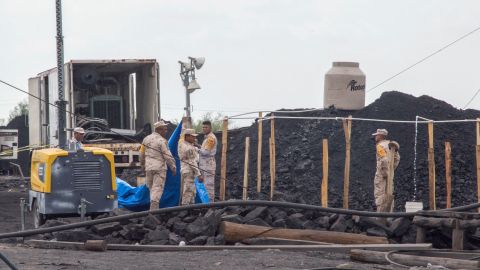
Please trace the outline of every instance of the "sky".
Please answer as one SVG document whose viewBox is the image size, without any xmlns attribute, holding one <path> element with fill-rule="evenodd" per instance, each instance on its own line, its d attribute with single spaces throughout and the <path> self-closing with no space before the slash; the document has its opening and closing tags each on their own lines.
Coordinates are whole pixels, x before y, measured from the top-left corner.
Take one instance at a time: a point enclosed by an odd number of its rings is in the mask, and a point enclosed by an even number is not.
<svg viewBox="0 0 480 270">
<path fill-rule="evenodd" d="M 367 90 L 480 26 L 480 1 L 419 0 L 340 0 L 334 1 L 242 0 L 177 0 L 173 1 L 149 0 L 63 0 L 63 24 L 65 61 L 87 59 L 155 58 L 160 64 L 161 117 L 168 120 L 182 118 L 184 103 L 184 89 L 180 80 L 178 60 L 185 61 L 189 55 L 206 57 L 205 65 L 196 74 L 202 89 L 192 93 L 193 117 L 197 118 L 209 111 L 230 115 L 248 111 L 288 108 L 319 108 L 323 106 L 324 75 L 335 61 L 357 61 L 366 76 Z M 0 0 L 0 79 L 26 90 L 29 78 L 40 72 L 56 66 L 55 0 Z M 462 109 L 480 87 L 480 30 L 368 93 L 366 97 L 367 104 L 378 98 L 383 91 L 397 90 L 417 96 L 430 95 Z M 8 119 L 9 113 L 18 102 L 27 99 L 26 95 L 0 83 L 0 119 Z M 480 95 L 468 107 L 480 110 Z"/>
</svg>

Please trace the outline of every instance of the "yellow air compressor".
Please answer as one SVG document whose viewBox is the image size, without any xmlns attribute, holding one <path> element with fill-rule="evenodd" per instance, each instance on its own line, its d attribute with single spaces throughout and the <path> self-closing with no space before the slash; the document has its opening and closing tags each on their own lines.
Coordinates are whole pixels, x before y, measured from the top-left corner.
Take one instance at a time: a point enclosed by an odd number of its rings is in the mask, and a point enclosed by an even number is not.
<svg viewBox="0 0 480 270">
<path fill-rule="evenodd" d="M 35 228 L 41 226 L 48 218 L 79 216 L 94 216 L 111 211 L 117 207 L 116 182 L 113 153 L 106 149 L 91 147 L 84 147 L 77 150 L 65 150 L 57 148 L 42 149 L 33 151 L 31 161 L 31 188 L 29 192 L 29 208 L 33 215 Z"/>
</svg>

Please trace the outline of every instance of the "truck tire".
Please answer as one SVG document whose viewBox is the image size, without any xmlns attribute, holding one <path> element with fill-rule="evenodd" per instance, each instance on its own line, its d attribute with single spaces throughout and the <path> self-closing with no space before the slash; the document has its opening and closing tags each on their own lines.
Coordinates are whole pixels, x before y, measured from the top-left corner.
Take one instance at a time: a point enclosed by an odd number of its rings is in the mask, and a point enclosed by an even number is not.
<svg viewBox="0 0 480 270">
<path fill-rule="evenodd" d="M 39 211 L 39 206 L 37 201 L 36 199 L 33 203 L 32 208 L 32 212 L 33 218 L 34 228 L 38 228 L 44 224 L 45 224 L 46 220 L 46 216 Z"/>
</svg>

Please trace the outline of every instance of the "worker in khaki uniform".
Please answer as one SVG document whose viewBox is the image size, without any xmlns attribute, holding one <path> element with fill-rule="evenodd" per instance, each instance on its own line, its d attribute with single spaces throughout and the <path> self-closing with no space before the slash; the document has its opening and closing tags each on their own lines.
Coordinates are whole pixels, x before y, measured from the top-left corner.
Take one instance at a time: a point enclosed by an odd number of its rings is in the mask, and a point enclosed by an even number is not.
<svg viewBox="0 0 480 270">
<path fill-rule="evenodd" d="M 198 165 L 199 159 L 198 148 L 195 147 L 195 142 L 197 135 L 193 129 L 184 129 L 184 140 L 179 144 L 179 148 L 178 150 L 181 163 L 181 177 L 183 185 L 182 201 L 182 205 L 193 204 L 194 202 L 196 192 L 195 191 L 195 182 L 194 184 L 195 177 L 199 177 L 199 181 L 202 181 L 203 177 L 201 176 L 200 171 Z"/>
<path fill-rule="evenodd" d="M 387 140 L 388 132 L 386 129 L 377 129 L 377 131 L 371 135 L 375 136 L 376 148 L 376 171 L 374 181 L 374 191 L 375 203 L 377 208 L 377 212 L 383 212 L 390 211 L 390 209 L 386 209 L 386 193 L 389 162 L 388 157 L 388 153 L 391 151 L 396 151 L 394 157 L 394 169 L 397 168 L 400 160 L 400 156 L 398 152 L 399 146 L 398 142 Z M 389 143 L 395 145 L 396 149 L 390 149 Z"/>
<path fill-rule="evenodd" d="M 175 160 L 168 147 L 168 143 L 165 137 L 167 130 L 167 125 L 162 120 L 154 124 L 155 131 L 151 134 L 144 138 L 140 153 L 140 161 L 146 173 L 146 184 L 150 191 L 150 210 L 154 210 L 159 208 L 159 203 L 162 196 L 166 178 L 167 166 L 171 170 L 173 175 L 176 175 L 176 169 Z"/>
<path fill-rule="evenodd" d="M 215 158 L 217 147 L 217 140 L 216 136 L 212 133 L 212 125 L 210 121 L 205 121 L 201 124 L 203 125 L 202 130 L 205 136 L 199 152 L 200 156 L 199 165 L 207 191 L 209 196 L 210 202 L 214 202 L 215 194 L 215 181 L 216 163 Z"/>
</svg>

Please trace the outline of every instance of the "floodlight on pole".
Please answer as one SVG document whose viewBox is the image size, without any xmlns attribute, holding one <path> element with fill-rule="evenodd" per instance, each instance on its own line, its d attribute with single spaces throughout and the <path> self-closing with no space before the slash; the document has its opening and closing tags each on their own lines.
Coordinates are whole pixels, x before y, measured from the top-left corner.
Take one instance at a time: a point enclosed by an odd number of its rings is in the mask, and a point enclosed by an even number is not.
<svg viewBox="0 0 480 270">
<path fill-rule="evenodd" d="M 191 116 L 190 107 L 190 94 L 196 90 L 201 88 L 196 79 L 195 74 L 195 70 L 200 69 L 205 62 L 205 57 L 199 57 L 195 58 L 193 57 L 188 57 L 190 62 L 177 61 L 180 65 L 180 76 L 184 85 L 186 94 L 186 108 L 185 106 L 186 115 L 189 119 Z M 188 122 L 187 124 L 187 128 L 190 128 Z"/>
</svg>

